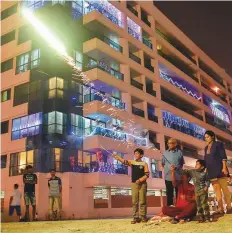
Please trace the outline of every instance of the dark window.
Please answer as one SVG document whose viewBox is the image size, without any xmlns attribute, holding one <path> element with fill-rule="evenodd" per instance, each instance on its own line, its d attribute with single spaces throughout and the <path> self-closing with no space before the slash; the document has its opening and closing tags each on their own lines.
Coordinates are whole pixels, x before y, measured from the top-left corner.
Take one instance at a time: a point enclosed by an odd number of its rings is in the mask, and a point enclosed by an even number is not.
<svg viewBox="0 0 232 233">
<path fill-rule="evenodd" d="M 2 73 L 13 68 L 13 59 L 14 58 L 10 59 L 1 63 L 1 73 Z"/>
<path fill-rule="evenodd" d="M 29 31 L 30 29 L 29 25 L 24 25 L 26 26 L 22 26 L 19 30 L 18 37 L 18 44 L 24 43 L 25 42 L 29 40 L 29 35 L 30 35 Z"/>
<path fill-rule="evenodd" d="M 16 30 L 12 31 L 2 36 L 1 37 L 1 45 L 3 45 L 10 42 L 10 41 L 15 40 L 15 31 Z"/>
<path fill-rule="evenodd" d="M 7 155 L 1 155 L 1 168 L 6 168 L 7 159 Z"/>
<path fill-rule="evenodd" d="M 16 13 L 17 11 L 17 4 L 15 5 L 10 7 L 6 9 L 1 12 L 1 20 L 3 20 L 12 15 Z"/>
<path fill-rule="evenodd" d="M 39 66 L 40 60 L 40 50 L 38 49 L 36 49 L 30 52 L 25 53 L 21 55 L 17 56 L 16 63 L 16 74 L 21 73 L 34 68 Z"/>
<path fill-rule="evenodd" d="M 3 134 L 8 133 L 8 129 L 9 121 L 3 121 L 5 122 L 1 122 L 1 134 Z"/>
<path fill-rule="evenodd" d="M 30 84 L 26 83 L 15 87 L 14 90 L 14 99 L 13 106 L 16 106 L 21 104 L 26 103 L 28 102 L 29 86 L 29 85 Z"/>
<path fill-rule="evenodd" d="M 8 89 L 8 90 L 1 91 L 1 102 L 8 101 L 6 100 L 10 100 L 11 90 L 12 89 Z"/>
</svg>

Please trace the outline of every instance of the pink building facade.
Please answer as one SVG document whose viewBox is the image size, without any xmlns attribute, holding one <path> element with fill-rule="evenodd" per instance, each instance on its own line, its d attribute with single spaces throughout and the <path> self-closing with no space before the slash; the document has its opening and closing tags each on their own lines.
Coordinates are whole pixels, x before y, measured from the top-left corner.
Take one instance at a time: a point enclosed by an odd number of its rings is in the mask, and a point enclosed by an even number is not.
<svg viewBox="0 0 232 233">
<path fill-rule="evenodd" d="M 116 152 L 126 159 L 133 159 L 133 150 L 138 147 L 145 150 L 144 160 L 149 164 L 151 175 L 148 181 L 148 214 L 156 214 L 166 202 L 164 181 L 161 166 L 161 152 L 165 150 L 168 138 L 173 137 L 177 139 L 185 157 L 185 168 L 193 168 L 197 158 L 202 158 L 204 146 L 203 136 L 206 129 L 214 131 L 218 140 L 224 143 L 228 159 L 228 167 L 232 174 L 232 78 L 213 61 L 154 6 L 153 2 L 125 1 L 42 1 L 2 2 L 1 17 L 2 32 L 1 88 L 1 190 L 2 221 L 16 220 L 7 216 L 10 196 L 13 190 L 13 185 L 17 182 L 23 193 L 22 178 L 26 165 L 31 164 L 38 177 L 36 188 L 37 217 L 42 220 L 47 219 L 48 209 L 48 188 L 49 170 L 54 167 L 63 184 L 62 201 L 62 218 L 67 219 L 99 218 L 121 216 L 130 216 L 132 211 L 131 194 L 130 169 L 118 163 L 112 158 L 112 153 Z M 79 69 L 85 74 L 89 81 L 79 78 L 76 72 L 58 56 L 57 52 L 51 48 L 38 32 L 21 13 L 23 7 L 30 9 L 37 18 L 61 41 Z M 212 188 L 209 196 L 213 197 Z"/>
</svg>

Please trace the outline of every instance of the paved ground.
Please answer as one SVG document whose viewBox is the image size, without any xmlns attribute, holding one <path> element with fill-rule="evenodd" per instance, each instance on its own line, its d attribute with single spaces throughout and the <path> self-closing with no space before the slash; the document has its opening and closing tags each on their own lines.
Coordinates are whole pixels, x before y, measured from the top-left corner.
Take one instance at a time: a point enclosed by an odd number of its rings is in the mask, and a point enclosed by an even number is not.
<svg viewBox="0 0 232 233">
<path fill-rule="evenodd" d="M 6 233 L 79 233 L 77 232 L 84 233 L 170 233 L 168 232 L 177 233 L 232 233 L 232 215 L 228 216 L 228 215 L 221 218 L 216 222 L 210 223 L 198 224 L 197 222 L 193 222 L 182 224 L 173 225 L 167 222 L 157 223 L 158 225 L 154 223 L 149 222 L 146 224 L 139 223 L 141 224 L 131 225 L 130 223 L 130 219 L 115 219 L 93 220 L 83 220 L 52 222 L 43 222 L 21 223 L 3 223 L 1 232 Z"/>
</svg>

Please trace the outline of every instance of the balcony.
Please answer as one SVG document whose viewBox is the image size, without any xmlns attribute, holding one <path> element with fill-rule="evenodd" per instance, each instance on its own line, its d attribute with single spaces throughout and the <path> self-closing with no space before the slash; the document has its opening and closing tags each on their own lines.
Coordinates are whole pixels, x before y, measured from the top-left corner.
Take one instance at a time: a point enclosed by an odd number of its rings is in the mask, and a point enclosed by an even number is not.
<svg viewBox="0 0 232 233">
<path fill-rule="evenodd" d="M 156 33 L 159 35 L 168 42 L 180 52 L 186 57 L 190 60 L 195 64 L 196 64 L 196 63 L 195 59 L 192 58 L 190 54 L 186 53 L 188 52 L 184 50 L 186 49 L 181 48 L 177 43 L 170 38 L 169 38 L 164 34 L 157 28 L 156 29 Z"/>
<path fill-rule="evenodd" d="M 151 121 L 158 123 L 158 117 L 152 114 L 149 114 L 148 112 L 148 119 Z"/>
<path fill-rule="evenodd" d="M 159 50 L 158 49 L 158 54 L 168 61 L 169 62 L 175 66 L 183 72 L 194 80 L 194 81 L 199 82 L 199 80 L 194 76 L 193 71 L 194 70 L 189 69 L 184 63 L 177 59 L 168 55 L 167 55 Z"/>
<path fill-rule="evenodd" d="M 144 67 L 150 70 L 150 71 L 154 73 L 154 68 L 155 67 L 151 66 L 151 64 L 145 62 L 144 66 L 146 66 Z"/>
<path fill-rule="evenodd" d="M 114 140 L 127 141 L 131 141 L 132 138 L 133 143 L 138 146 L 145 146 L 147 145 L 147 141 L 146 138 L 142 138 L 138 137 L 122 132 L 109 129 L 98 126 L 94 129 L 90 129 L 91 135 L 92 136 L 96 135 L 100 135 L 104 137 L 108 137 L 114 139 Z"/>
<path fill-rule="evenodd" d="M 218 118 L 206 112 L 205 115 L 206 119 L 206 123 L 207 123 L 227 133 L 231 135 L 232 135 L 232 133 L 229 129 L 229 125 L 225 123 L 225 122 Z"/>
<path fill-rule="evenodd" d="M 125 103 L 121 102 L 119 99 L 115 99 L 117 98 L 110 96 L 112 97 L 108 97 L 104 98 L 105 103 L 109 104 L 120 109 L 126 110 L 125 109 Z M 93 101 L 101 101 L 102 103 L 103 99 L 101 96 L 100 96 L 93 93 L 91 94 L 84 95 L 84 103 L 87 103 Z"/>
<path fill-rule="evenodd" d="M 147 13 L 142 9 L 141 10 L 141 20 L 150 27 L 151 27 L 151 24 L 148 19 Z"/>
<path fill-rule="evenodd" d="M 129 27 L 128 28 L 128 33 L 132 36 L 138 40 L 141 40 L 140 35 L 141 34 L 139 34 Z"/>
<path fill-rule="evenodd" d="M 153 48 L 152 44 L 148 39 L 143 37 L 143 44 L 144 44 L 151 49 Z"/>
<path fill-rule="evenodd" d="M 86 71 L 94 68 L 98 68 L 110 74 L 116 78 L 123 81 L 124 79 L 124 75 L 118 71 L 115 70 L 103 62 L 101 61 L 97 61 L 91 58 L 89 58 L 87 64 L 86 68 L 85 66 Z"/>
<path fill-rule="evenodd" d="M 127 9 L 131 11 L 134 15 L 138 17 L 138 12 L 130 5 L 131 4 L 127 2 Z"/>
<path fill-rule="evenodd" d="M 112 10 L 112 12 L 117 12 L 119 16 L 120 15 L 122 14 L 118 9 L 111 4 L 107 2 L 106 5 L 107 6 L 104 6 L 101 4 L 95 1 L 94 2 L 90 1 L 85 1 L 86 5 L 84 9 L 84 14 L 87 14 L 95 10 L 99 12 L 107 18 L 112 22 L 120 27 L 123 27 L 123 24 L 120 19 L 112 14 L 111 14 L 110 10 Z"/>
<path fill-rule="evenodd" d="M 118 51 L 122 53 L 123 52 L 123 48 L 118 44 L 115 42 L 111 40 L 107 37 L 103 36 L 97 36 L 97 38 L 104 42 L 117 51 Z"/>
<path fill-rule="evenodd" d="M 133 106 L 132 107 L 132 112 L 133 114 L 144 118 L 145 116 L 144 111 Z"/>
<path fill-rule="evenodd" d="M 141 59 L 135 55 L 133 53 L 129 52 L 129 56 L 131 59 L 139 64 L 141 64 Z"/>
<path fill-rule="evenodd" d="M 169 104 L 189 114 L 190 115 L 191 115 L 197 118 L 202 121 L 203 121 L 203 116 L 198 114 L 188 107 L 185 106 L 189 106 L 184 104 L 179 101 L 174 101 L 173 98 L 169 98 L 168 95 L 162 95 L 162 101 L 164 101 Z"/>
<path fill-rule="evenodd" d="M 131 78 L 131 85 L 132 85 L 137 88 L 141 90 L 143 90 L 143 84 L 140 83 L 134 79 Z"/>
<path fill-rule="evenodd" d="M 155 97 L 156 97 L 156 91 L 155 91 L 152 89 L 147 88 L 146 92 L 151 95 Z"/>
</svg>

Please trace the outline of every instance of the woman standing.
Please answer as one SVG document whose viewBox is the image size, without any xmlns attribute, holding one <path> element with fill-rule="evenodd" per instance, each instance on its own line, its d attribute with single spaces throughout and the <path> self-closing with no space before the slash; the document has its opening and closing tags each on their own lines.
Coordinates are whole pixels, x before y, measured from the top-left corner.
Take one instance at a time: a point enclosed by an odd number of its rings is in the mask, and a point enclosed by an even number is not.
<svg viewBox="0 0 232 233">
<path fill-rule="evenodd" d="M 230 193 L 227 184 L 227 178 L 229 174 L 227 166 L 227 157 L 222 143 L 215 141 L 215 136 L 214 132 L 210 131 L 206 131 L 205 134 L 205 140 L 207 144 L 205 148 L 205 158 L 208 175 L 209 180 L 211 181 L 216 195 L 216 198 L 218 202 L 218 209 L 215 214 L 219 214 L 223 215 L 224 213 L 222 198 L 222 192 L 223 192 L 226 204 L 227 204 L 227 214 L 232 214 L 230 195 Z"/>
</svg>

